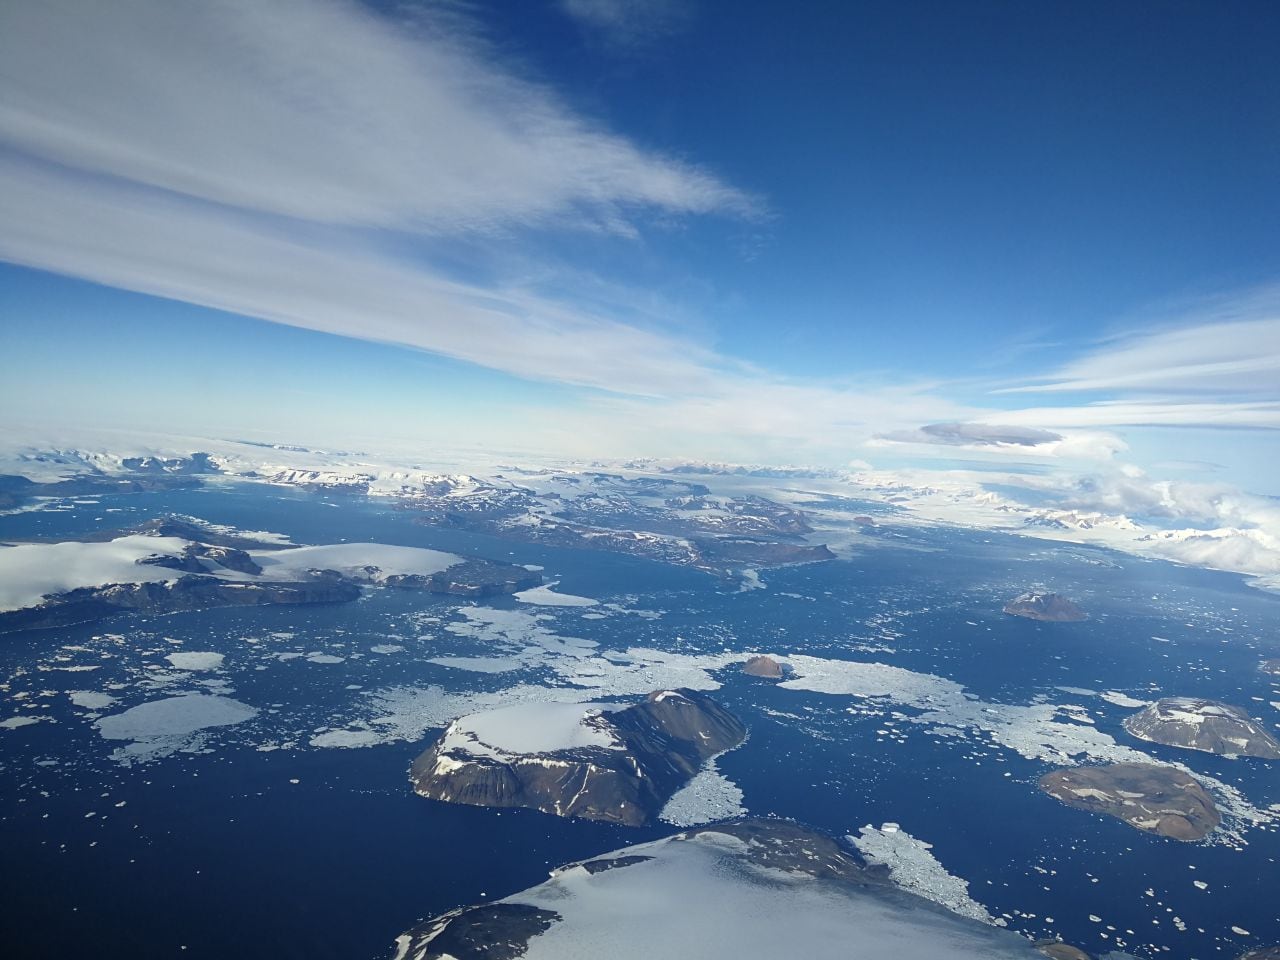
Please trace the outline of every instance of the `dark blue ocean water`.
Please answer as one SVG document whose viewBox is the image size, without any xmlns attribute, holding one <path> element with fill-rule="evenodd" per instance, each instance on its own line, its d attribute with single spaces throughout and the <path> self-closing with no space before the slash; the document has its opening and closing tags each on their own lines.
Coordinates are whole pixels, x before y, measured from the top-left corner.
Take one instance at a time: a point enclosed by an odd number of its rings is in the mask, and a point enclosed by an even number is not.
<svg viewBox="0 0 1280 960">
<path fill-rule="evenodd" d="M 6 636 L 0 646 L 4 714 L 43 715 L 55 720 L 0 732 L 1 938 L 10 956 L 44 956 L 79 948 L 103 957 L 378 956 L 416 919 L 536 884 L 555 865 L 668 833 L 670 826 L 633 830 L 516 811 L 501 812 L 428 802 L 410 793 L 405 772 L 425 743 L 397 742 L 358 749 L 313 749 L 307 735 L 345 717 L 367 692 L 397 685 L 502 689 L 513 677 L 464 673 L 425 662 L 440 652 L 486 654 L 458 638 L 416 644 L 407 625 L 433 616 L 447 621 L 458 600 L 372 590 L 358 603 L 332 607 L 221 610 Z M 1057 687 L 1122 691 L 1141 698 L 1188 693 L 1237 703 L 1274 725 L 1280 693 L 1257 668 L 1259 659 L 1280 656 L 1280 601 L 1228 576 L 1040 541 L 941 529 L 883 528 L 897 535 L 851 560 L 765 572 L 766 589 L 736 594 L 709 576 L 608 554 L 548 549 L 430 528 L 383 504 L 229 484 L 200 491 L 126 497 L 0 518 L 0 538 L 69 537 L 175 512 L 315 543 L 360 540 L 419 546 L 544 566 L 564 591 L 663 613 L 589 620 L 578 609 L 542 610 L 560 632 L 619 649 L 637 645 L 691 653 L 754 649 L 885 663 L 950 678 L 990 703 L 1072 702 L 1088 710 L 1099 729 L 1132 746 L 1119 723 L 1131 710 Z M 975 737 L 943 738 L 843 697 L 781 689 L 728 670 L 718 697 L 752 726 L 748 744 L 719 761 L 753 814 L 793 817 L 840 835 L 889 820 L 934 845 L 934 855 L 990 910 L 1031 935 L 1059 935 L 1097 953 L 1113 948 L 1118 936 L 1138 956 L 1233 957 L 1249 945 L 1280 941 L 1280 837 L 1273 828 L 1250 830 L 1243 847 L 1179 844 L 1065 807 L 1037 792 L 1034 780 L 1049 767 Z M 119 699 L 108 713 L 201 684 L 262 710 L 251 723 L 211 731 L 195 751 L 123 766 L 65 690 L 106 690 Z M 1141 747 L 1238 787 L 1256 808 L 1280 802 L 1280 766 L 1146 746 Z M 1084 624 L 1035 624 L 1001 615 L 1002 602 L 1031 583 L 1067 592 L 1094 615 Z M 220 673 L 158 682 L 172 640 L 227 656 Z M 274 658 L 280 652 L 335 654 L 340 664 Z M 372 643 L 404 644 L 400 656 L 370 655 Z"/>
</svg>

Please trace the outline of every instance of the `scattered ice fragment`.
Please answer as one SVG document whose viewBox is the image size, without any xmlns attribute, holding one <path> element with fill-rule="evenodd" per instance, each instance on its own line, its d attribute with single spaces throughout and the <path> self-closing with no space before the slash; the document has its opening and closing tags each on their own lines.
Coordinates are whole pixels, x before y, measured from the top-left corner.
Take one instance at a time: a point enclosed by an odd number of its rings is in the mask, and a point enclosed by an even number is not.
<svg viewBox="0 0 1280 960">
<path fill-rule="evenodd" d="M 42 718 L 26 716 L 14 716 L 0 722 L 0 728 L 11 730 L 30 725 L 35 724 L 40 722 Z"/>
</svg>

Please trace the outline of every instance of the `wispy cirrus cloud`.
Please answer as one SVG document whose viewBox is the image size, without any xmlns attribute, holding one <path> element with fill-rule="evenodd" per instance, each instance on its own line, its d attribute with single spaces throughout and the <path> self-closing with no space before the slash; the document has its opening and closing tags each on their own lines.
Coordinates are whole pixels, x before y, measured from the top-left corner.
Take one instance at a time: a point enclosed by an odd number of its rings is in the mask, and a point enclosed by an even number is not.
<svg viewBox="0 0 1280 960">
<path fill-rule="evenodd" d="M 547 88 L 511 67 L 448 5 L 428 6 L 396 20 L 345 0 L 215 1 L 192 5 L 136 0 L 113 4 L 54 0 L 0 8 L 0 218 L 0 257 L 14 263 L 308 329 L 419 348 L 524 377 L 644 396 L 697 388 L 728 362 L 677 334 L 654 332 L 573 303 L 537 295 L 511 281 L 459 282 L 421 246 L 480 241 L 499 248 L 519 231 L 574 228 L 633 234 L 648 216 L 755 215 L 760 203 L 704 170 L 645 149 L 570 110 Z M 516 259 L 527 268 L 529 241 Z"/>
<path fill-rule="evenodd" d="M 1230 397 L 1190 400 L 1176 396 L 1104 400 L 1081 404 L 1029 407 L 1000 413 L 999 417 L 1006 423 L 1034 425 L 1057 429 L 1132 426 L 1280 429 L 1280 400 L 1261 398 L 1254 400 L 1236 400 Z"/>
<path fill-rule="evenodd" d="M 691 0 L 560 0 L 559 7 L 583 27 L 600 36 L 612 46 L 633 49 L 646 45 L 680 30 L 688 24 L 693 15 Z"/>
<path fill-rule="evenodd" d="M 0 157 L 0 218 L 9 226 L 0 233 L 0 258 L 97 282 L 312 330 L 423 349 L 524 377 L 647 396 L 694 389 L 714 375 L 715 355 L 694 343 L 575 311 L 520 290 L 475 286 L 449 280 L 414 263 L 352 241 L 345 234 L 320 231 L 299 238 L 297 231 L 270 227 L 233 210 L 114 184 L 103 184 Z"/>
<path fill-rule="evenodd" d="M 438 6 L 385 17 L 346 0 L 213 0 L 195 5 L 136 0 L 110 4 L 51 0 L 36 4 L 6 4 L 0 14 L 0 62 L 4 62 L 4 96 L 0 104 L 0 142 L 32 156 L 233 207 L 319 222 L 413 230 L 496 229 L 553 222 L 629 229 L 632 218 L 650 210 L 669 214 L 752 213 L 758 202 L 689 163 L 644 149 L 569 110 L 551 90 L 502 62 L 471 25 Z"/>
<path fill-rule="evenodd" d="M 1265 396 L 1280 400 L 1280 290 L 1264 290 L 1175 318 L 1170 328 L 1141 331 L 1105 343 L 1029 383 L 1006 387 L 1002 393 L 1086 392 L 1097 391 L 1171 395 L 1203 393 L 1231 396 Z"/>
</svg>

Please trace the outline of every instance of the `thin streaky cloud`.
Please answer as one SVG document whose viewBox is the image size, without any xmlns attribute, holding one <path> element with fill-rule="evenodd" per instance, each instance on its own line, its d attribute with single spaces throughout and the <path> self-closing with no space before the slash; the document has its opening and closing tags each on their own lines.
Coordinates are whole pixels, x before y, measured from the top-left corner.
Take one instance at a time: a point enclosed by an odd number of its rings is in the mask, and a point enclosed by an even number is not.
<svg viewBox="0 0 1280 960">
<path fill-rule="evenodd" d="M 1252 295 L 1241 297 L 1236 305 L 1223 307 L 1219 315 L 1192 324 L 1180 323 L 1169 329 L 1153 330 L 1112 340 L 1028 384 L 1009 386 L 997 392 L 1007 393 L 1113 391 L 1171 394 L 1205 392 L 1228 396 L 1253 395 L 1280 396 L 1280 297 L 1273 293 L 1265 296 Z"/>
<path fill-rule="evenodd" d="M 0 63 L 4 64 L 5 97 L 0 102 L 0 143 L 36 157 L 240 208 L 323 222 L 423 231 L 490 230 L 553 223 L 628 231 L 646 211 L 678 215 L 721 213 L 750 216 L 758 202 L 688 163 L 646 150 L 566 108 L 550 89 L 500 64 L 476 31 L 456 30 L 456 16 L 438 17 L 426 6 L 413 18 L 390 19 L 343 0 L 213 0 L 195 5 L 133 0 L 109 4 L 51 0 L 4 5 L 0 18 Z"/>
<path fill-rule="evenodd" d="M 520 293 L 457 283 L 371 249 L 351 245 L 342 236 L 313 231 L 306 239 L 217 207 L 0 159 L 0 216 L 8 226 L 0 236 L 0 259 L 109 285 L 327 333 L 419 348 L 528 378 L 649 396 L 696 388 L 707 379 L 714 356 L 694 344 L 572 311 L 564 306 Z"/>
<path fill-rule="evenodd" d="M 692 0 L 560 0 L 559 8 L 586 30 L 599 36 L 614 48 L 633 49 L 646 47 L 685 28 L 694 16 Z"/>
</svg>

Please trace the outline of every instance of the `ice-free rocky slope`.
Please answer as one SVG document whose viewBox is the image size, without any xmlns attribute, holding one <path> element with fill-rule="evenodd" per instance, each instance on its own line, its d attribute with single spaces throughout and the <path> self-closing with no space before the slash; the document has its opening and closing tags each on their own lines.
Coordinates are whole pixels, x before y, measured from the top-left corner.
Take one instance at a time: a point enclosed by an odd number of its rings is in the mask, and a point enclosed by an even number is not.
<svg viewBox="0 0 1280 960">
<path fill-rule="evenodd" d="M 1280 742 L 1241 708 L 1207 699 L 1183 697 L 1163 698 L 1124 721 L 1125 728 L 1134 736 L 1154 742 L 1223 755 L 1247 756 L 1273 760 L 1280 759 Z"/>
<path fill-rule="evenodd" d="M 1040 778 L 1039 785 L 1043 791 L 1070 806 L 1114 817 L 1140 830 L 1183 841 L 1200 840 L 1220 823 L 1220 816 L 1210 795 L 1193 777 L 1177 768 L 1153 764 L 1119 763 L 1051 771 Z"/>
</svg>

